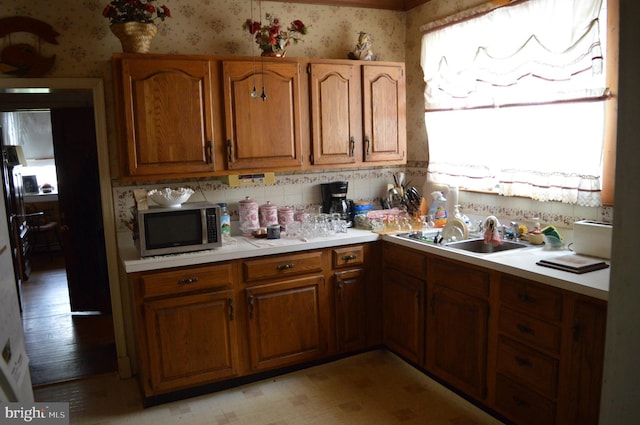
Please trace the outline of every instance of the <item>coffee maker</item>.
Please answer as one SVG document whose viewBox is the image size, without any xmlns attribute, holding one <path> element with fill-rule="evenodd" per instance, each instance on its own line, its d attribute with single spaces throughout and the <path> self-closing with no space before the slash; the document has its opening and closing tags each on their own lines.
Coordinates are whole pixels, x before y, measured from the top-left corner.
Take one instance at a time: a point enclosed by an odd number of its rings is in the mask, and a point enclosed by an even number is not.
<svg viewBox="0 0 640 425">
<path fill-rule="evenodd" d="M 338 181 L 334 182 L 321 184 L 322 198 L 322 212 L 327 213 L 339 213 L 342 219 L 343 219 L 350 223 L 351 219 L 351 200 L 347 199 L 348 183 L 347 181 Z"/>
</svg>

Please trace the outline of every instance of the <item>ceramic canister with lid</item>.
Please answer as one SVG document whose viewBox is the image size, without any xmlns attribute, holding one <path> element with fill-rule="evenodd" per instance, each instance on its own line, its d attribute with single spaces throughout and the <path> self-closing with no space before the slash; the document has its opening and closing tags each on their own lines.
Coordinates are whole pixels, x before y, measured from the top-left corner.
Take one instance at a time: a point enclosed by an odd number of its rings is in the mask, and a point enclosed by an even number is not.
<svg viewBox="0 0 640 425">
<path fill-rule="evenodd" d="M 251 235 L 252 232 L 260 227 L 258 215 L 259 213 L 259 208 L 257 203 L 247 196 L 245 199 L 239 202 L 239 226 L 241 233 L 245 236 Z"/>
<path fill-rule="evenodd" d="M 278 223 L 277 206 L 272 204 L 268 200 L 267 203 L 260 206 L 259 209 L 259 221 L 260 227 L 267 227 L 273 225 L 277 225 Z"/>
<path fill-rule="evenodd" d="M 278 222 L 286 231 L 286 228 L 287 224 L 293 221 L 294 221 L 294 211 L 292 207 L 288 206 L 283 206 L 278 209 Z"/>
</svg>

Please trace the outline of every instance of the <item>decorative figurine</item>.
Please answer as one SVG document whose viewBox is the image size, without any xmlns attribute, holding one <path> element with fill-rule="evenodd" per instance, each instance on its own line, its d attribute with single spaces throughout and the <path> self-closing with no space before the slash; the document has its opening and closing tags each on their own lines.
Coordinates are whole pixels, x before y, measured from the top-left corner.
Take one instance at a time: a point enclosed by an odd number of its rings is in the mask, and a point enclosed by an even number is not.
<svg viewBox="0 0 640 425">
<path fill-rule="evenodd" d="M 361 31 L 359 34 L 358 42 L 355 47 L 355 50 L 348 54 L 349 59 L 360 60 L 373 61 L 377 58 L 371 47 L 371 36 L 367 33 Z"/>
</svg>

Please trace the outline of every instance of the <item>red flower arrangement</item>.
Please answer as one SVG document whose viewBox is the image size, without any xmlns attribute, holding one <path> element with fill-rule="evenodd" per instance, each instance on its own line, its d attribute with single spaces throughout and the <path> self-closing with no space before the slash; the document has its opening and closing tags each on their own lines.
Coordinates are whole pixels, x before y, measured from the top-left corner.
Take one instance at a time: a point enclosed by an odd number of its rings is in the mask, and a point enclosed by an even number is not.
<svg viewBox="0 0 640 425">
<path fill-rule="evenodd" d="M 158 7 L 151 4 L 157 0 L 112 0 L 103 11 L 103 16 L 110 19 L 111 24 L 131 22 L 152 23 L 157 19 L 164 21 L 165 18 L 171 17 L 169 8 L 165 5 Z"/>
<path fill-rule="evenodd" d="M 308 33 L 308 27 L 300 20 L 295 20 L 290 23 L 289 27 L 283 30 L 280 19 L 267 12 L 266 17 L 268 24 L 264 25 L 260 22 L 247 19 L 243 24 L 243 29 L 248 31 L 254 37 L 256 42 L 264 52 L 282 52 L 292 43 L 297 44 L 302 38 L 302 36 Z"/>
</svg>

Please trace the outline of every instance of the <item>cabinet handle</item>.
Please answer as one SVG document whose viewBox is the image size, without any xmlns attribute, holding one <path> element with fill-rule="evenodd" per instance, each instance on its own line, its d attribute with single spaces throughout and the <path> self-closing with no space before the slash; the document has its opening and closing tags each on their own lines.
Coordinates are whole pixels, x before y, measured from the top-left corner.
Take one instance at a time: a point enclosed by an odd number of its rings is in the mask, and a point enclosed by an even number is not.
<svg viewBox="0 0 640 425">
<path fill-rule="evenodd" d="M 344 283 L 343 280 L 338 278 L 337 281 L 338 297 L 338 301 L 342 301 L 342 292 Z"/>
<path fill-rule="evenodd" d="M 572 328 L 572 336 L 574 341 L 579 341 L 580 337 L 580 330 L 581 332 L 580 326 L 579 324 L 575 324 Z"/>
<path fill-rule="evenodd" d="M 249 296 L 248 300 L 249 310 L 249 318 L 252 319 L 253 319 L 254 313 L 254 298 L 253 296 Z"/>
<path fill-rule="evenodd" d="M 230 313 L 229 311 L 229 320 L 232 321 L 234 320 L 234 302 L 232 298 L 229 298 L 228 301 Z"/>
<path fill-rule="evenodd" d="M 526 303 L 535 303 L 536 301 L 536 299 L 535 298 L 528 295 L 527 294 L 519 293 L 518 295 L 518 299 L 523 302 Z"/>
<path fill-rule="evenodd" d="M 369 153 L 370 145 L 370 141 L 369 136 L 365 136 L 364 138 L 365 144 L 365 148 L 366 156 L 369 156 L 370 152 Z"/>
<path fill-rule="evenodd" d="M 514 359 L 518 365 L 522 367 L 526 367 L 531 368 L 532 366 L 532 364 L 530 360 L 517 356 L 515 356 Z"/>
<path fill-rule="evenodd" d="M 197 277 L 193 277 L 189 278 L 180 279 L 177 284 L 184 285 L 191 284 L 195 283 L 199 281 L 199 278 Z"/>
<path fill-rule="evenodd" d="M 519 332 L 520 331 L 522 333 L 532 335 L 534 335 L 534 331 L 529 327 L 525 325 L 521 324 L 517 324 L 516 326 Z"/>
<path fill-rule="evenodd" d="M 213 162 L 213 142 L 211 141 L 207 141 L 206 146 L 206 161 L 208 164 L 212 164 Z"/>
<path fill-rule="evenodd" d="M 355 140 L 353 136 L 350 137 L 349 146 L 349 156 L 352 157 L 354 156 L 355 144 Z"/>
<path fill-rule="evenodd" d="M 521 407 L 530 407 L 529 403 L 516 396 L 512 396 L 514 397 L 512 398 L 517 405 Z"/>
<path fill-rule="evenodd" d="M 346 255 L 342 256 L 342 260 L 345 261 L 353 260 L 357 259 L 357 255 L 353 254 L 349 254 L 351 255 Z"/>
<path fill-rule="evenodd" d="M 228 161 L 229 163 L 233 163 L 234 162 L 233 157 L 233 147 L 231 139 L 227 140 L 227 145 Z"/>
<path fill-rule="evenodd" d="M 293 268 L 294 266 L 294 264 L 292 263 L 288 263 L 286 264 L 282 264 L 277 266 L 277 270 L 281 271 Z"/>
</svg>

